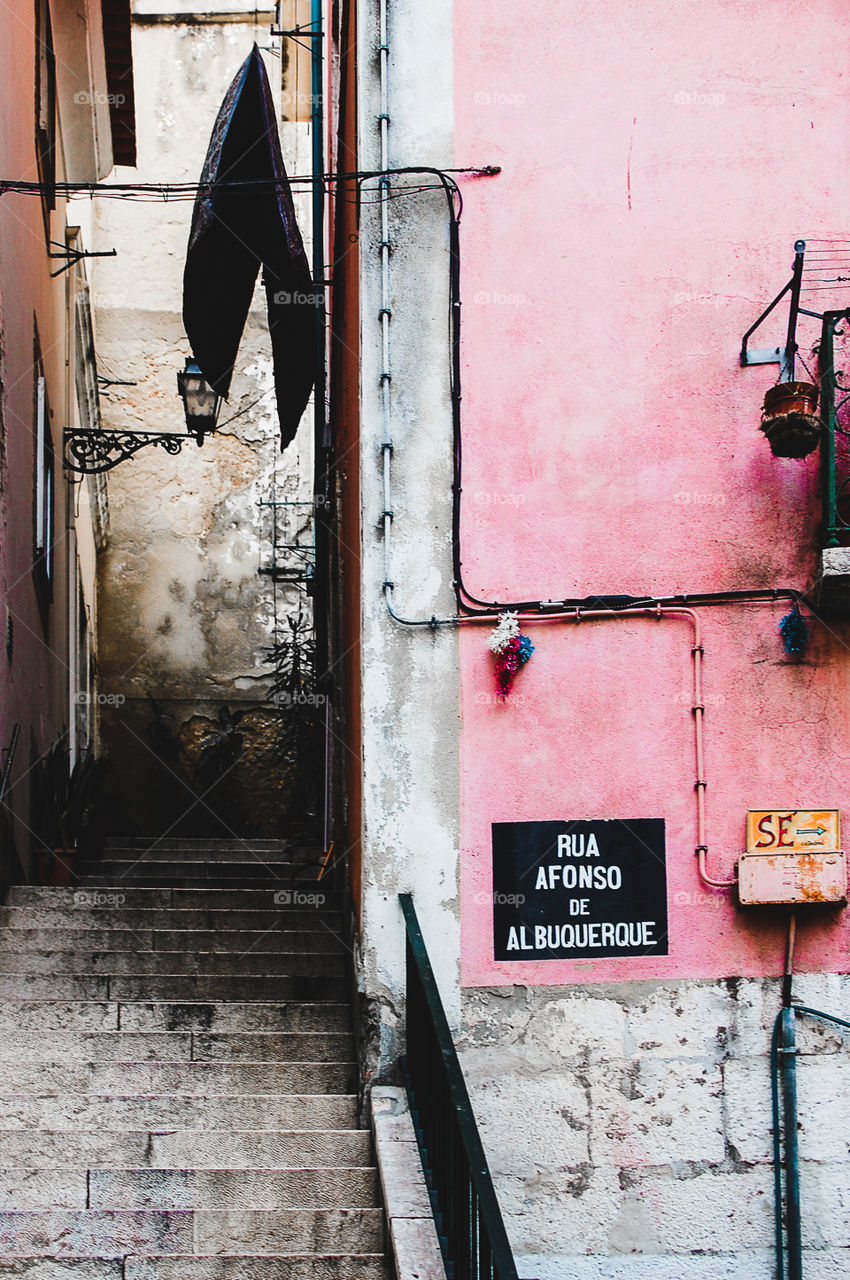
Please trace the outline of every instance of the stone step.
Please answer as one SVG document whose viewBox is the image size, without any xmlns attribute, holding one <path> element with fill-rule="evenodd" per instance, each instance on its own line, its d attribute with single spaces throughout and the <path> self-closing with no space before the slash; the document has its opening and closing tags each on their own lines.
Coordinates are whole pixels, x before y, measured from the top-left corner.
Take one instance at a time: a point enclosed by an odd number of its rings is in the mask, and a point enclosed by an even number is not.
<svg viewBox="0 0 850 1280">
<path fill-rule="evenodd" d="M 309 976 L 259 976 L 147 975 L 110 976 L 109 995 L 114 1000 L 138 1002 L 147 999 L 156 1001 L 194 1003 L 232 1001 L 242 1003 L 264 1002 L 279 999 L 284 1001 L 341 1000 L 348 994 L 346 979 Z"/>
<path fill-rule="evenodd" d="M 376 1168 L 368 1166 L 268 1171 L 261 1169 L 236 1170 L 132 1169 L 103 1170 L 69 1169 L 0 1169 L 0 1210 L 105 1209 L 254 1209 L 346 1207 L 353 1208 L 374 1207 L 380 1203 L 380 1182 Z"/>
<path fill-rule="evenodd" d="M 118 835 L 108 837 L 104 843 L 104 849 L 110 853 L 118 849 L 153 852 L 158 850 L 171 854 L 175 852 L 206 850 L 213 854 L 217 852 L 226 853 L 235 850 L 250 850 L 260 852 L 286 851 L 295 848 L 310 849 L 319 847 L 305 837 L 287 837 L 269 838 L 239 837 L 225 838 L 157 836 L 136 836 Z"/>
<path fill-rule="evenodd" d="M 178 1169 L 253 1169 L 326 1168 L 373 1165 L 370 1135 L 366 1130 L 309 1130 L 287 1131 L 253 1130 L 225 1130 L 214 1132 L 191 1130 L 148 1131 L 111 1131 L 99 1130 L 43 1130 L 35 1132 L 0 1129 L 0 1168 L 11 1169 L 143 1168 Z"/>
<path fill-rule="evenodd" d="M 285 1207 L 372 1207 L 379 1204 L 380 1186 L 376 1167 L 356 1167 L 275 1170 L 212 1170 L 178 1169 L 92 1170 L 89 1176 L 89 1206 L 93 1208 L 120 1209 L 245 1209 L 264 1210 Z M 15 1182 L 23 1175 L 14 1171 L 8 1175 L 0 1174 L 0 1203 L 6 1204 L 14 1195 L 28 1196 L 33 1200 L 48 1188 L 36 1179 L 45 1175 L 31 1174 L 32 1187 Z M 81 1193 L 78 1181 L 62 1184 L 63 1194 L 68 1198 Z M 85 1180 L 82 1184 L 83 1203 L 58 1207 L 85 1207 Z M 6 1195 L 5 1175 L 10 1179 Z M 50 1202 L 45 1200 L 44 1207 L 51 1208 Z"/>
<path fill-rule="evenodd" d="M 123 1280 L 390 1280 L 393 1273 L 389 1263 L 383 1255 L 347 1255 L 341 1256 L 313 1256 L 301 1255 L 254 1257 L 250 1256 L 209 1258 L 187 1257 L 161 1258 L 127 1258 Z M 110 1273 L 102 1280 L 114 1280 Z M 43 1280 L 54 1280 L 45 1276 Z"/>
<path fill-rule="evenodd" d="M 189 975 L 270 978 L 277 974 L 292 977 L 342 977 L 346 969 L 346 958 L 344 952 L 272 953 L 223 953 L 96 950 L 92 951 L 61 951 L 0 952 L 0 973 L 75 975 L 82 976 L 102 974 L 139 976 L 146 975 Z"/>
<path fill-rule="evenodd" d="M 256 1130 L 261 1129 L 305 1130 L 350 1129 L 357 1126 L 357 1099 L 355 1095 L 281 1095 L 277 1097 L 237 1095 L 174 1097 L 163 1095 L 142 1096 L 90 1095 L 84 1098 L 12 1094 L 0 1094 L 0 1117 L 4 1130 L 71 1130 L 99 1128 L 110 1131 L 172 1128 L 208 1131 L 216 1129 Z"/>
<path fill-rule="evenodd" d="M 0 1169 L 0 1209 L 6 1211 L 64 1209 L 85 1209 L 89 1204 L 89 1174 L 85 1168 L 63 1170 L 51 1169 Z M 119 1203 L 114 1207 L 126 1207 Z"/>
<path fill-rule="evenodd" d="M 5 1255 L 41 1253 L 56 1257 L 81 1256 L 121 1257 L 154 1251 L 160 1254 L 232 1254 L 250 1247 L 253 1254 L 278 1253 L 283 1249 L 306 1253 L 375 1252 L 383 1248 L 383 1214 L 378 1209 L 298 1209 L 266 1210 L 80 1210 L 0 1212 L 0 1237 Z"/>
<path fill-rule="evenodd" d="M 131 1032 L 52 1032 L 43 1035 L 35 1032 L 19 1031 L 0 1035 L 0 1061 L 23 1061 L 59 1063 L 78 1061 L 156 1061 L 160 1062 L 217 1060 L 238 1061 L 340 1062 L 354 1057 L 353 1036 L 343 1033 L 301 1032 L 201 1033 Z"/>
<path fill-rule="evenodd" d="M 70 1259 L 53 1259 L 41 1257 L 29 1257 L 5 1258 L 0 1255 L 0 1276 L 5 1280 L 96 1280 L 124 1280 L 124 1263 L 119 1259 L 80 1258 Z"/>
<path fill-rule="evenodd" d="M 6 890 L 4 899 L 8 909 L 60 912 L 71 911 L 68 927 L 80 927 L 72 922 L 86 910 L 105 911 L 159 910 L 188 911 L 266 911 L 290 928 L 316 928 L 312 915 L 317 909 L 339 912 L 338 894 L 332 896 L 326 885 L 281 885 L 274 884 L 233 889 L 209 886 L 195 889 L 165 888 L 144 888 L 131 885 L 78 887 L 12 886 Z M 16 927 L 17 915 L 6 915 L 5 907 L 0 915 L 0 923 Z M 214 927 L 208 923 L 201 928 Z"/>
<path fill-rule="evenodd" d="M 0 929 L 88 928 L 134 930 L 201 930 L 262 932 L 280 928 L 291 930 L 300 926 L 312 931 L 327 927 L 338 936 L 342 931 L 342 922 L 339 913 L 314 910 L 307 907 L 282 905 L 274 909 L 241 909 L 223 904 L 222 908 L 139 908 L 133 907 L 103 908 L 75 907 L 71 905 L 56 907 L 0 907 Z M 262 894 L 268 908 L 274 894 Z M 194 890 L 174 890 L 168 892 L 194 894 Z M 200 893 L 226 892 L 208 890 Z"/>
<path fill-rule="evenodd" d="M 44 973 L 0 974 L 0 1000 L 32 1002 L 40 1000 L 91 1001 L 107 1002 L 109 998 L 109 976 L 75 976 L 51 977 Z"/>
<path fill-rule="evenodd" d="M 121 951 L 144 952 L 153 950 L 256 955 L 319 952 L 335 952 L 346 948 L 345 940 L 329 928 L 323 927 L 309 931 L 282 927 L 264 931 L 226 930 L 157 930 L 137 931 L 128 929 L 60 928 L 0 930 L 0 955 L 30 951 Z"/>
<path fill-rule="evenodd" d="M 391 1280 L 391 1270 L 383 1255 L 287 1255 L 198 1257 L 194 1256 L 128 1256 L 126 1260 L 95 1258 L 0 1257 L 0 1279 L 5 1280 Z"/>
<path fill-rule="evenodd" d="M 79 1062 L 54 1064 L 20 1061 L 0 1062 L 0 1087 L 4 1092 L 61 1095 L 117 1094 L 143 1096 L 158 1094 L 205 1096 L 237 1094 L 274 1096 L 303 1092 L 315 1093 L 351 1093 L 357 1086 L 355 1062 L 225 1062 L 221 1061 L 163 1062 Z"/>
<path fill-rule="evenodd" d="M 301 891 L 310 892 L 315 888 L 315 876 L 311 873 L 305 876 L 270 878 L 266 882 L 237 875 L 201 878 L 196 876 L 154 874 L 147 872 L 123 878 L 91 874 L 74 875 L 74 884 L 81 888 L 103 888 L 111 890 L 120 890 L 129 888 L 148 889 L 168 889 L 186 891 L 216 890 L 243 891 L 252 888 L 256 890 L 260 884 L 267 883 L 268 888 L 275 891 L 282 888 L 297 888 Z M 324 885 L 325 891 L 330 890 L 330 885 L 326 879 Z"/>
<path fill-rule="evenodd" d="M 167 1002 L 196 1003 L 232 1001 L 241 1002 L 264 1002 L 277 999 L 285 1001 L 342 1000 L 347 993 L 345 979 L 302 976 L 256 976 L 152 975 L 100 976 L 71 975 L 51 978 L 45 974 L 0 974 L 0 1000 L 47 1000 L 54 998 L 71 1001 L 85 1000 L 138 1002 L 148 1000 Z"/>
<path fill-rule="evenodd" d="M 319 1003 L 240 1003 L 232 1002 L 189 1004 L 164 1002 L 116 1002 L 80 1001 L 0 1001 L 0 1030 L 67 1031 L 299 1031 L 350 1032 L 350 1011 L 346 1004 L 337 1002 Z"/>
<path fill-rule="evenodd" d="M 149 877 L 180 877 L 202 881 L 229 878 L 245 881 L 258 880 L 265 881 L 288 880 L 292 877 L 316 879 L 321 866 L 319 859 L 284 860 L 280 858 L 268 860 L 259 855 L 241 857 L 235 854 L 227 858 L 189 860 L 185 859 L 153 860 L 146 857 L 124 858 L 111 857 L 98 862 L 84 860 L 74 864 L 74 879 L 85 876 L 105 883 L 131 881 L 138 875 Z"/>
<path fill-rule="evenodd" d="M 132 1002 L 120 1005 L 120 1026 L 122 1030 L 149 1031 L 232 1031 L 236 1032 L 269 1031 L 351 1033 L 351 1016 L 349 1004 L 339 1002 L 296 1002 L 176 1004 L 172 1002 Z"/>
</svg>

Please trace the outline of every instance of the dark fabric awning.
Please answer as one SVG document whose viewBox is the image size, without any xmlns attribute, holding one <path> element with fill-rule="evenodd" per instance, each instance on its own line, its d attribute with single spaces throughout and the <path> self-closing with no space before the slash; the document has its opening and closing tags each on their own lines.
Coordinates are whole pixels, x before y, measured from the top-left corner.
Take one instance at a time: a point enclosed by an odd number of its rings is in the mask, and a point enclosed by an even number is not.
<svg viewBox="0 0 850 1280">
<path fill-rule="evenodd" d="M 136 134 L 130 4 L 130 0 L 102 0 L 102 23 L 104 39 L 113 157 L 115 164 L 136 166 Z"/>
<path fill-rule="evenodd" d="M 227 395 L 260 264 L 266 292 L 282 449 L 293 439 L 314 385 L 317 342 L 317 303 L 320 297 L 314 290 L 281 153 L 276 116 L 264 64 L 256 44 L 231 84 L 216 120 L 201 177 L 201 187 L 195 206 L 184 274 L 183 319 L 193 354 L 206 379 L 222 397 Z"/>
</svg>

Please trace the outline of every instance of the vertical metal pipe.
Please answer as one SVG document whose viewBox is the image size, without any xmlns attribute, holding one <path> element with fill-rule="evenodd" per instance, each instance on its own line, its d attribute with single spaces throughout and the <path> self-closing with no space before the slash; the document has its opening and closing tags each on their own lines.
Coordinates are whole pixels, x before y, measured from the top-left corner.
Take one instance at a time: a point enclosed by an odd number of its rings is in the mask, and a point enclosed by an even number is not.
<svg viewBox="0 0 850 1280">
<path fill-rule="evenodd" d="M 792 1007 L 785 1007 L 782 1011 L 780 1045 L 784 1123 L 786 1186 L 786 1237 L 789 1280 L 802 1280 L 801 1212 L 799 1178 L 799 1148 L 797 1126 L 797 1099 L 795 1011 Z"/>
<path fill-rule="evenodd" d="M 392 518 L 391 469 L 392 447 L 391 423 L 390 306 L 390 277 L 389 200 L 390 182 L 386 172 L 389 166 L 389 87 L 388 0 L 380 0 L 379 17 L 379 55 L 380 101 L 379 126 L 381 176 L 379 180 L 380 202 L 380 234 L 381 302 L 379 317 L 381 329 L 381 393 L 383 418 L 382 453 L 383 487 L 384 594 L 392 590 L 391 559 Z"/>
<path fill-rule="evenodd" d="M 839 546 L 838 529 L 836 461 L 834 344 L 833 339 L 835 324 L 840 313 L 824 312 L 819 355 L 820 401 L 823 436 L 821 446 L 821 473 L 823 514 L 822 541 L 824 547 L 835 547 Z"/>
<path fill-rule="evenodd" d="M 326 342 L 324 297 L 325 267 L 324 225 L 325 219 L 325 195 L 324 174 L 325 170 L 323 117 L 324 103 L 324 45 L 323 0 L 311 0 L 311 124 L 313 180 L 312 189 L 312 259 L 316 316 L 317 364 L 314 417 L 317 460 L 328 443 L 326 437 Z"/>
<path fill-rule="evenodd" d="M 795 369 L 795 360 L 797 348 L 796 339 L 796 327 L 798 315 L 805 247 L 805 241 L 797 240 L 794 245 L 795 251 L 795 259 L 791 284 L 791 294 L 786 342 L 783 360 L 781 366 L 780 381 L 793 381 Z"/>
</svg>

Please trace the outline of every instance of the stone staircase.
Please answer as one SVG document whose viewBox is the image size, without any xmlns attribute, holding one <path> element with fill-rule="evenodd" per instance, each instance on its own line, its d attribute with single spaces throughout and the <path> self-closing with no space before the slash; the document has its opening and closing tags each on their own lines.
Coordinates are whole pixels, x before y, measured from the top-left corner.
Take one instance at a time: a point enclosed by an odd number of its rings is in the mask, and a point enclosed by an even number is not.
<svg viewBox="0 0 850 1280">
<path fill-rule="evenodd" d="M 81 866 L 72 888 L 12 887 L 0 911 L 0 1277 L 60 1280 L 391 1280 L 384 1252 L 385 1224 L 369 1132 L 358 1128 L 355 1063 L 340 904 L 315 878 L 316 856 L 281 842 L 122 841 L 110 841 L 104 861 Z"/>
</svg>

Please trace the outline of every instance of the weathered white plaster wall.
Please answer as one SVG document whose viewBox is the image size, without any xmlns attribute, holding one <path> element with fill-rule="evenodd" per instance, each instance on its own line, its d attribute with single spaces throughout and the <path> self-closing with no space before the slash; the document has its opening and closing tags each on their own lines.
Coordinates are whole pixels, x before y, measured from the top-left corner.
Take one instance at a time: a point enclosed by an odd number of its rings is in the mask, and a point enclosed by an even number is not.
<svg viewBox="0 0 850 1280">
<path fill-rule="evenodd" d="M 384 597 L 381 360 L 380 219 L 374 182 L 363 187 L 361 230 L 362 422 L 361 459 L 362 511 L 364 867 L 362 944 L 358 960 L 371 1043 L 370 1069 L 385 1070 L 399 1052 L 398 1023 L 404 982 L 404 934 L 397 893 L 411 891 L 452 1019 L 458 1018 L 458 670 L 456 637 L 452 631 L 402 627 L 388 617 Z M 451 517 L 451 417 L 448 390 L 448 225 L 442 189 L 390 200 L 391 325 L 390 329 L 394 609 L 408 619 L 453 612 L 449 532 Z M 390 26 L 389 164 L 392 168 L 414 164 L 452 166 L 451 5 L 442 0 L 435 4 L 394 3 Z M 359 9 L 361 168 L 379 168 L 378 5 L 369 2 Z M 417 179 L 400 179 L 392 188 L 397 193 Z"/>
<path fill-rule="evenodd" d="M 190 755 L 223 705 L 250 714 L 243 727 L 249 748 L 228 782 L 240 795 L 229 820 L 255 821 L 270 835 L 291 797 L 270 752 L 273 725 L 264 703 L 270 683 L 266 651 L 274 636 L 273 586 L 258 570 L 271 563 L 271 512 L 260 505 L 273 497 L 310 503 L 312 495 L 312 414 L 307 412 L 295 442 L 280 455 L 264 294 L 259 284 L 238 355 L 229 401 L 221 407 L 219 432 L 199 449 L 190 441 L 176 458 L 149 447 L 108 474 L 113 536 L 102 566 L 102 663 L 111 704 L 104 709 L 104 725 L 117 789 L 132 826 L 144 823 L 167 772 L 150 748 L 148 693 L 161 702 Z M 182 321 L 182 277 L 193 203 L 101 201 L 97 209 L 98 248 L 117 248 L 118 257 L 93 263 L 101 373 L 137 385 L 109 388 L 103 399 L 104 425 L 115 428 L 180 431 L 186 428 L 175 376 L 190 352 Z M 157 7 L 140 2 L 134 27 L 139 167 L 121 174 L 131 181 L 197 182 L 214 121 L 225 91 L 254 42 L 281 48 L 269 38 L 270 12 L 246 10 L 242 22 L 144 21 Z M 309 170 L 309 128 L 284 124 L 281 139 L 290 173 Z M 292 588 L 277 588 L 280 619 L 309 606 Z M 280 58 L 265 54 L 275 100 L 280 98 Z M 309 199 L 301 195 L 295 199 L 302 233 L 309 232 Z M 190 797 L 176 784 L 173 819 Z M 168 5 L 168 13 L 196 12 L 194 7 Z M 223 6 L 203 5 L 212 15 Z"/>
</svg>

